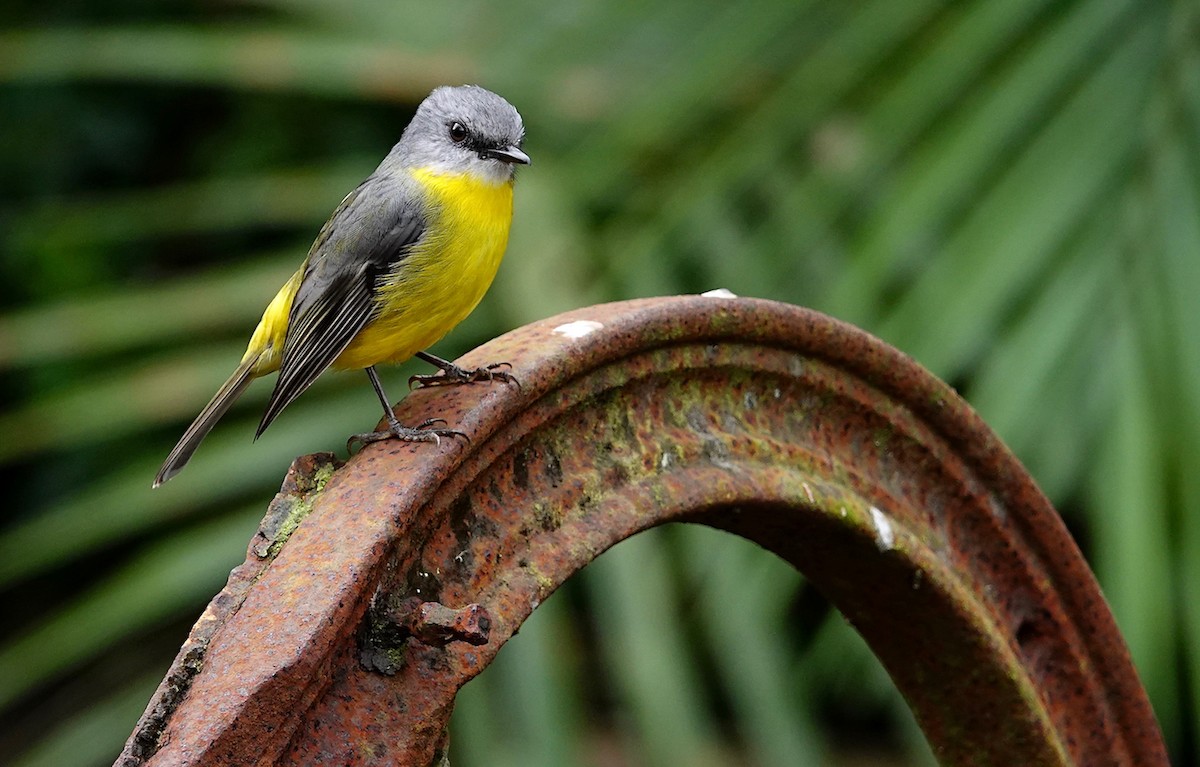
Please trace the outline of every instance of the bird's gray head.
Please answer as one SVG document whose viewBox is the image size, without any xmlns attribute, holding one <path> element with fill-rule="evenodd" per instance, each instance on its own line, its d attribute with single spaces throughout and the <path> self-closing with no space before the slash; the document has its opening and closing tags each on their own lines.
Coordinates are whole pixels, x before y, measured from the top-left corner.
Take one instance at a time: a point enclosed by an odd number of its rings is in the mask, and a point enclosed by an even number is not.
<svg viewBox="0 0 1200 767">
<path fill-rule="evenodd" d="M 524 128 L 520 115 L 506 100 L 486 89 L 471 84 L 457 87 L 438 87 L 424 100 L 392 153 L 393 157 L 407 168 L 427 168 L 439 173 L 457 174 L 468 173 L 495 184 L 506 182 L 513 178 L 515 166 L 529 164 L 530 159 L 521 149 L 524 137 Z"/>
</svg>

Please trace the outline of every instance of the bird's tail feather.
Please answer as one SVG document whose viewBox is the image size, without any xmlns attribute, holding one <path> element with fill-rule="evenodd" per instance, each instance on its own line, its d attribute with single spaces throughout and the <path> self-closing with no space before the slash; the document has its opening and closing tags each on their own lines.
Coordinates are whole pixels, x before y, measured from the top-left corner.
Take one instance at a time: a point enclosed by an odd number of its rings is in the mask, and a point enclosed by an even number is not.
<svg viewBox="0 0 1200 767">
<path fill-rule="evenodd" d="M 153 486 L 158 487 L 179 472 L 187 463 L 203 439 L 247 387 L 254 377 L 252 373 L 257 358 L 252 356 L 243 361 L 225 382 L 188 428 L 167 457 L 155 478 Z"/>
</svg>

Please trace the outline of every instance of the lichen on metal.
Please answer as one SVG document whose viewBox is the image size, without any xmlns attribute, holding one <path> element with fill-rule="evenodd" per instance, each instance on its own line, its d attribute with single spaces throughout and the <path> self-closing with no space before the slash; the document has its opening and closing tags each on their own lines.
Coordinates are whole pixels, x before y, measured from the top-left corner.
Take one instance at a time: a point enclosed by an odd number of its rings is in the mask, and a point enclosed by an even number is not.
<svg viewBox="0 0 1200 767">
<path fill-rule="evenodd" d="M 1009 451 L 951 389 L 884 342 L 815 312 L 774 302 L 715 295 L 642 300 L 581 309 L 523 327 L 478 348 L 459 362 L 469 366 L 507 360 L 521 386 L 478 385 L 415 391 L 396 410 L 404 423 L 439 416 L 471 438 L 434 445 L 387 442 L 368 446 L 320 484 L 316 463 L 295 467 L 284 495 L 304 485 L 309 512 L 272 561 L 262 563 L 251 546 L 252 583 L 236 570 L 211 621 L 197 624 L 208 639 L 175 662 L 201 666 L 169 700 L 157 696 L 123 754 L 124 764 L 435 765 L 447 750 L 446 728 L 457 689 L 485 668 L 516 629 L 561 583 L 617 541 L 672 520 L 710 525 L 751 539 L 798 567 L 860 631 L 903 692 L 940 760 L 947 765 L 1167 765 L 1161 735 L 1117 628 L 1089 569 L 1056 513 Z"/>
</svg>

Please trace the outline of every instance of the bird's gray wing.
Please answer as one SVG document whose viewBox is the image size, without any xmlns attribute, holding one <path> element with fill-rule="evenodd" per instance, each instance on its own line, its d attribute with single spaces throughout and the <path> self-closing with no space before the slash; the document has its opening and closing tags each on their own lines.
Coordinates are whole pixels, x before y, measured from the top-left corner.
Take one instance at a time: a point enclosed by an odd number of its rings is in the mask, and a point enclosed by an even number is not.
<svg viewBox="0 0 1200 767">
<path fill-rule="evenodd" d="M 371 319 L 377 279 L 391 272 L 426 231 L 426 222 L 415 196 L 393 178 L 380 178 L 372 176 L 346 197 L 317 236 L 306 262 L 305 271 L 290 310 L 278 379 L 255 436 L 262 434 L 277 415 L 326 370 Z"/>
</svg>

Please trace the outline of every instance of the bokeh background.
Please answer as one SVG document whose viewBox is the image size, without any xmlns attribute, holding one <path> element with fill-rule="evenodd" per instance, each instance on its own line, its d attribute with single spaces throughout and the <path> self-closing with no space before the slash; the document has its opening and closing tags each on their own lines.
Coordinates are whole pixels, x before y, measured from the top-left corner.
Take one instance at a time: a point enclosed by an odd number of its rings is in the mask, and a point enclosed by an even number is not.
<svg viewBox="0 0 1200 767">
<path fill-rule="evenodd" d="M 958 387 L 1016 451 L 1060 509 L 1101 579 L 1179 765 L 1200 760 L 1200 8 L 1194 0 L 862 0 L 397 2 L 393 0 L 129 0 L 41 2 L 6 0 L 0 30 L 0 527 L 0 762 L 17 766 L 110 764 L 196 616 L 236 562 L 294 455 L 341 448 L 346 435 L 374 425 L 378 406 L 362 375 L 326 375 L 256 443 L 249 439 L 270 387 L 261 382 L 220 425 L 182 476 L 153 493 L 149 484 L 166 451 L 236 362 L 264 304 L 297 266 L 325 216 L 392 146 L 417 103 L 435 84 L 476 82 L 502 93 L 524 113 L 534 165 L 521 174 L 510 254 L 482 307 L 437 349 L 448 357 L 532 319 L 598 301 L 720 288 L 812 306 L 880 334 Z M 704 529 L 664 528 L 619 545 L 546 604 L 485 674 L 460 695 L 452 749 L 455 765 L 924 765 L 933 762 L 900 697 L 861 640 L 797 574 L 745 542 Z M 384 373 L 396 392 L 414 367 Z"/>
</svg>

